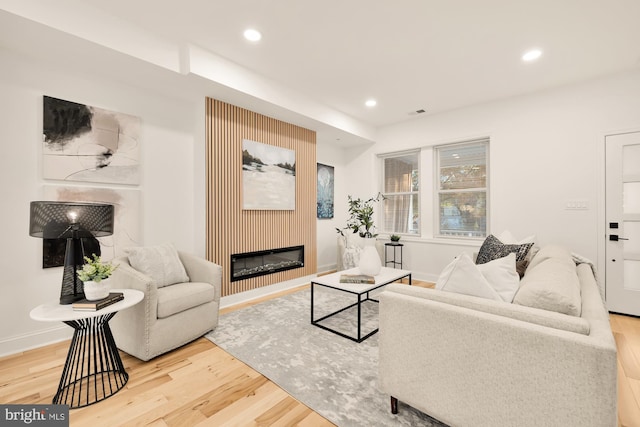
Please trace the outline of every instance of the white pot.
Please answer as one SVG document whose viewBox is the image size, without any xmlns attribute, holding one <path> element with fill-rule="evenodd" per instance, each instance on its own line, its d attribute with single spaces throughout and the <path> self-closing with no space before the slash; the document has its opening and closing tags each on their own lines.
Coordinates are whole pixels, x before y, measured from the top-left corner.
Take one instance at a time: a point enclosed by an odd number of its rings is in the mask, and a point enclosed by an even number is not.
<svg viewBox="0 0 640 427">
<path fill-rule="evenodd" d="M 99 282 L 92 281 L 88 281 L 84 282 L 84 292 L 86 300 L 92 301 L 99 300 L 105 298 L 109 295 L 110 285 L 108 279 L 104 279 Z"/>
<path fill-rule="evenodd" d="M 370 239 L 362 239 L 365 241 L 364 245 L 364 249 L 360 255 L 359 266 L 360 272 L 361 274 L 374 276 L 378 274 L 382 268 L 380 257 L 377 251 L 375 244 L 376 240 L 374 237 Z"/>
</svg>

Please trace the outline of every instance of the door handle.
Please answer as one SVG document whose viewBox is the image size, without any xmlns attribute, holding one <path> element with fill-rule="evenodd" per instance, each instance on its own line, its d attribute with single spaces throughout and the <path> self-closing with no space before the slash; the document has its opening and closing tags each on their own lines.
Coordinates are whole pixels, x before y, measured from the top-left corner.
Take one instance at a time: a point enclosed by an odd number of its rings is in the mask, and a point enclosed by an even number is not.
<svg viewBox="0 0 640 427">
<path fill-rule="evenodd" d="M 617 235 L 609 235 L 609 240 L 611 241 L 628 240 L 630 240 L 627 238 L 620 237 Z"/>
</svg>

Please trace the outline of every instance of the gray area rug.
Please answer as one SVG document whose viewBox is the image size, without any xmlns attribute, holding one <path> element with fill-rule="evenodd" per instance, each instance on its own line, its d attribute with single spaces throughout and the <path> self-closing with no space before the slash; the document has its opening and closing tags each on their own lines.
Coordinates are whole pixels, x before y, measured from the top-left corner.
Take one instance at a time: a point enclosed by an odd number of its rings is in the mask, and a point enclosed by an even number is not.
<svg viewBox="0 0 640 427">
<path fill-rule="evenodd" d="M 377 385 L 378 371 L 378 343 L 377 334 L 359 344 L 310 324 L 310 290 L 307 289 L 220 316 L 219 326 L 206 337 L 223 349 L 265 376 L 285 390 L 292 396 L 340 427 L 359 426 L 440 426 L 444 425 L 400 402 L 398 415 L 391 414 L 389 396 L 380 392 Z M 316 319 L 356 301 L 356 297 L 323 288 L 316 288 L 315 296 Z M 357 317 L 355 307 L 326 320 L 322 323 L 352 336 L 356 334 Z M 377 327 L 378 304 L 369 301 L 363 308 L 363 335 Z"/>
</svg>

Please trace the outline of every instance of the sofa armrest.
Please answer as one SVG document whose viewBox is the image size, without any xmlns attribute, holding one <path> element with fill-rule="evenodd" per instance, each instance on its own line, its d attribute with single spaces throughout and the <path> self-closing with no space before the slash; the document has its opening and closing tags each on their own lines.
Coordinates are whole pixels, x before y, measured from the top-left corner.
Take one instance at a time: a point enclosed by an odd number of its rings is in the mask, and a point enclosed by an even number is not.
<svg viewBox="0 0 640 427">
<path fill-rule="evenodd" d="M 185 268 L 187 274 L 192 282 L 210 283 L 215 289 L 215 295 L 214 299 L 219 302 L 221 294 L 222 268 L 221 266 L 205 259 L 186 252 L 178 251 L 179 256 L 182 263 Z"/>
<path fill-rule="evenodd" d="M 612 426 L 616 424 L 616 385 L 617 377 L 615 344 L 606 339 L 602 340 L 583 335 L 437 301 L 386 291 L 380 295 L 379 356 L 379 383 L 382 391 L 450 425 L 473 426 L 515 425 L 522 426 L 557 425 Z"/>
</svg>

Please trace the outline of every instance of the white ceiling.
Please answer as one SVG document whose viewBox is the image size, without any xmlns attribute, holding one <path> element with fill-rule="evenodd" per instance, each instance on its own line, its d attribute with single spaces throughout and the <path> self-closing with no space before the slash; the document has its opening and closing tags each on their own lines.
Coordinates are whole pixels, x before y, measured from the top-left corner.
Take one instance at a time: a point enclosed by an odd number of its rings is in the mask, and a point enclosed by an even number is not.
<svg viewBox="0 0 640 427">
<path fill-rule="evenodd" d="M 415 110 L 427 110 L 422 116 L 591 79 L 640 67 L 640 0 L 395 0 L 191 0 L 171 1 L 145 0 L 64 0 L 57 9 L 66 8 L 56 16 L 59 25 L 52 25 L 51 3 L 44 0 L 0 0 L 0 7 L 81 38 L 99 23 L 108 26 L 107 36 L 114 40 L 111 44 L 96 38 L 86 38 L 109 48 L 123 42 L 117 39 L 135 27 L 165 43 L 180 46 L 194 45 L 241 66 L 320 105 L 339 111 L 372 128 L 388 125 L 416 117 Z M 535 63 L 523 63 L 520 58 L 524 51 L 533 47 L 543 49 L 543 56 Z M 263 33 L 262 42 L 252 44 L 243 39 L 242 34 L 249 26 Z M 0 42 L 6 46 L 16 45 L 15 30 L 0 29 Z M 37 30 L 29 48 L 33 50 L 53 35 L 41 35 Z M 5 26 L 13 24 L 27 35 L 28 27 L 3 15 Z M 378 100 L 376 108 L 365 108 L 364 101 L 371 97 Z M 52 49 L 52 43 L 41 51 Z"/>
<path fill-rule="evenodd" d="M 371 125 L 380 126 L 406 120 L 419 108 L 434 113 L 584 80 L 640 66 L 640 1 L 636 0 L 364 0 L 192 0 L 170 1 L 144 0 L 84 0 L 97 8 L 171 40 L 195 44 Z M 520 59 L 523 52 L 534 46 L 545 52 L 537 63 L 525 64 Z M 250 26 L 263 33 L 262 42 L 253 45 L 242 38 L 242 31 Z M 378 106 L 372 109 L 364 107 L 364 101 L 370 97 L 378 99 Z"/>
</svg>

